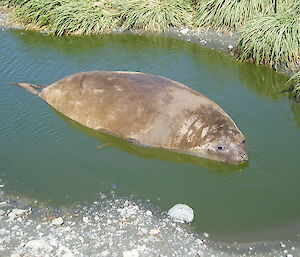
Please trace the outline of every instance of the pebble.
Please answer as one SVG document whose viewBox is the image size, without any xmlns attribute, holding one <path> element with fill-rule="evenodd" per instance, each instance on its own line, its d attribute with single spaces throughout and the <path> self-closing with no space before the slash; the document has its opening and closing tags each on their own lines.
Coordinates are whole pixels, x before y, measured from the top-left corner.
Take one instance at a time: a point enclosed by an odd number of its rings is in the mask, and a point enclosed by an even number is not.
<svg viewBox="0 0 300 257">
<path fill-rule="evenodd" d="M 89 222 L 89 218 L 87 217 L 83 217 L 82 221 L 83 219 L 83 222 L 88 223 Z"/>
<path fill-rule="evenodd" d="M 182 204 L 177 204 L 170 209 L 169 208 L 168 215 L 174 219 L 187 222 L 189 223 L 193 221 L 194 217 L 194 213 L 192 207 L 191 209 L 188 205 Z"/>
<path fill-rule="evenodd" d="M 189 31 L 189 29 L 187 28 L 183 28 L 185 29 L 180 30 L 180 33 L 184 35 L 186 35 Z"/>
<path fill-rule="evenodd" d="M 53 219 L 51 222 L 52 225 L 59 226 L 63 224 L 64 222 L 63 218 L 62 217 L 58 217 L 58 218 Z"/>
<path fill-rule="evenodd" d="M 139 253 L 137 249 L 133 249 L 129 251 L 124 251 L 123 253 L 123 257 L 139 257 Z"/>
<path fill-rule="evenodd" d="M 49 245 L 46 241 L 47 240 L 41 239 L 37 239 L 29 241 L 25 244 L 25 248 L 32 248 L 32 250 L 38 250 L 42 249 L 48 252 L 50 252 L 53 248 L 53 247 Z"/>
<path fill-rule="evenodd" d="M 153 213 L 149 210 L 147 210 L 146 213 L 147 216 L 151 216 L 152 214 Z"/>
<path fill-rule="evenodd" d="M 228 45 L 228 49 L 231 50 L 234 48 L 233 45 Z"/>
<path fill-rule="evenodd" d="M 9 218 L 11 219 L 15 219 L 28 212 L 28 210 L 17 209 L 13 209 L 8 215 Z"/>
<path fill-rule="evenodd" d="M 101 257 L 105 257 L 109 256 L 109 251 L 107 250 L 105 250 L 101 252 L 100 255 Z"/>
<path fill-rule="evenodd" d="M 151 229 L 149 232 L 150 235 L 154 236 L 159 234 L 160 233 L 160 229 Z"/>
</svg>

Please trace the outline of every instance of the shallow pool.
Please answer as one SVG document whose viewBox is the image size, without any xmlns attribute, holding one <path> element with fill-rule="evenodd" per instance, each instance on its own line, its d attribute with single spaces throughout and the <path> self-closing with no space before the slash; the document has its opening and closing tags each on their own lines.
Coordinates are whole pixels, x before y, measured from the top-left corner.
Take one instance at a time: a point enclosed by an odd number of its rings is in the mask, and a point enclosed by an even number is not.
<svg viewBox="0 0 300 257">
<path fill-rule="evenodd" d="M 300 240 L 300 185 L 299 159 L 300 125 L 300 106 L 291 102 L 281 92 L 285 87 L 286 77 L 267 68 L 238 62 L 232 57 L 220 52 L 203 47 L 194 43 L 169 38 L 120 34 L 89 37 L 55 37 L 35 32 L 7 29 L 0 32 L 0 177 L 6 184 L 5 193 L 36 199 L 50 205 L 63 206 L 92 201 L 99 198 L 99 192 L 109 191 L 113 188 L 119 196 L 134 196 L 139 199 L 146 200 L 166 211 L 176 203 L 186 203 L 194 209 L 196 217 L 191 225 L 197 232 L 209 232 L 212 238 L 221 241 Z M 138 148 L 123 141 L 82 127 L 59 114 L 37 97 L 9 84 L 14 81 L 47 85 L 69 74 L 90 70 L 118 70 L 139 71 L 167 77 L 180 82 L 207 96 L 226 110 L 246 136 L 250 162 L 245 165 L 234 167 L 160 150 Z"/>
</svg>

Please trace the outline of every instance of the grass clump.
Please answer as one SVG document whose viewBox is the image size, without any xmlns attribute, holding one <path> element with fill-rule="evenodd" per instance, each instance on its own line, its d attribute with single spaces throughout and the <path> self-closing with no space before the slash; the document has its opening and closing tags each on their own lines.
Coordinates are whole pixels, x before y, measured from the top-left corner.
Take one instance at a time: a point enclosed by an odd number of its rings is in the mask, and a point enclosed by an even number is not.
<svg viewBox="0 0 300 257">
<path fill-rule="evenodd" d="M 117 28 L 120 21 L 119 14 L 115 2 L 111 1 L 101 1 L 95 2 L 83 0 L 78 0 L 76 1 L 69 1 L 63 5 L 56 8 L 53 13 L 53 21 L 51 25 L 51 29 L 53 33 L 57 35 L 70 34 L 97 34 L 103 32 L 111 31 L 116 28 Z"/>
<path fill-rule="evenodd" d="M 174 27 L 179 28 L 183 26 L 187 26 L 191 24 L 193 9 L 190 0 L 147 0 L 149 1 L 141 0 L 130 0 L 123 3 L 122 8 L 122 17 L 123 21 L 122 28 L 127 30 L 128 29 L 142 29 L 146 31 L 165 31 L 169 27 Z"/>
<path fill-rule="evenodd" d="M 243 61 L 250 59 L 257 64 L 264 64 L 272 67 L 277 70 L 281 65 L 291 69 L 297 68 L 300 62 L 300 17 L 298 8 L 300 4 L 295 2 L 289 6 L 286 10 L 271 16 L 266 16 L 258 17 L 252 20 L 242 29 L 239 37 L 237 50 L 239 55 L 239 59 Z"/>
<path fill-rule="evenodd" d="M 272 4 L 272 0 L 213 0 L 209 0 L 206 2 L 198 4 L 197 12 L 194 19 L 194 25 L 197 27 L 201 27 L 212 28 L 218 30 L 236 30 L 240 28 L 250 19 L 256 16 L 264 14 L 268 14 L 273 12 L 274 8 Z"/>
<path fill-rule="evenodd" d="M 5 1 L 9 6 L 14 6 L 14 17 L 27 24 L 33 24 L 39 27 L 47 26 L 52 33 L 57 35 L 70 34 L 95 34 L 110 31 L 118 27 L 120 20 L 120 13 L 119 13 L 117 1 L 113 0 L 94 1 L 88 0 L 11 0 Z"/>
<path fill-rule="evenodd" d="M 42 1 L 38 0 L 25 1 L 23 0 L 21 5 L 19 1 L 14 1 L 18 4 L 17 5 L 14 11 L 14 17 L 16 18 L 20 18 L 24 23 L 28 24 L 32 23 L 37 25 L 40 26 L 45 26 L 51 23 L 53 19 L 53 10 L 57 7 L 62 5 L 68 0 L 46 0 Z"/>
</svg>

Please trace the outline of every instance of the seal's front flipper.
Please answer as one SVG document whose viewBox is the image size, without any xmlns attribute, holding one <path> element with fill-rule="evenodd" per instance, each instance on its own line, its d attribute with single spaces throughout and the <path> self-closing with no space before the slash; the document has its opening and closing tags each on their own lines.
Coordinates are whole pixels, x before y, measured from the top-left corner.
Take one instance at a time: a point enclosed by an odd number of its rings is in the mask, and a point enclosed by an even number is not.
<svg viewBox="0 0 300 257">
<path fill-rule="evenodd" d="M 33 94 L 39 95 L 39 91 L 35 90 L 38 89 L 44 88 L 42 86 L 26 83 L 18 83 L 14 82 L 14 83 L 11 84 L 14 85 L 15 85 L 20 87 Z"/>
</svg>

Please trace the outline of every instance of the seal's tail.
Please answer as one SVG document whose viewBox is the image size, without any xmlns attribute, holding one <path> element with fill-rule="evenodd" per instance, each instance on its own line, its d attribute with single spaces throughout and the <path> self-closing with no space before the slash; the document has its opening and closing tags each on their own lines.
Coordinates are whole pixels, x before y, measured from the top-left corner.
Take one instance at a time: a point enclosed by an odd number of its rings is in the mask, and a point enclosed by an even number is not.
<svg viewBox="0 0 300 257">
<path fill-rule="evenodd" d="M 33 84 L 25 83 L 20 83 L 14 82 L 10 84 L 18 86 L 20 87 L 33 94 L 34 94 L 38 95 L 39 93 L 39 91 L 35 89 L 41 89 L 45 87 L 43 86 Z"/>
</svg>

